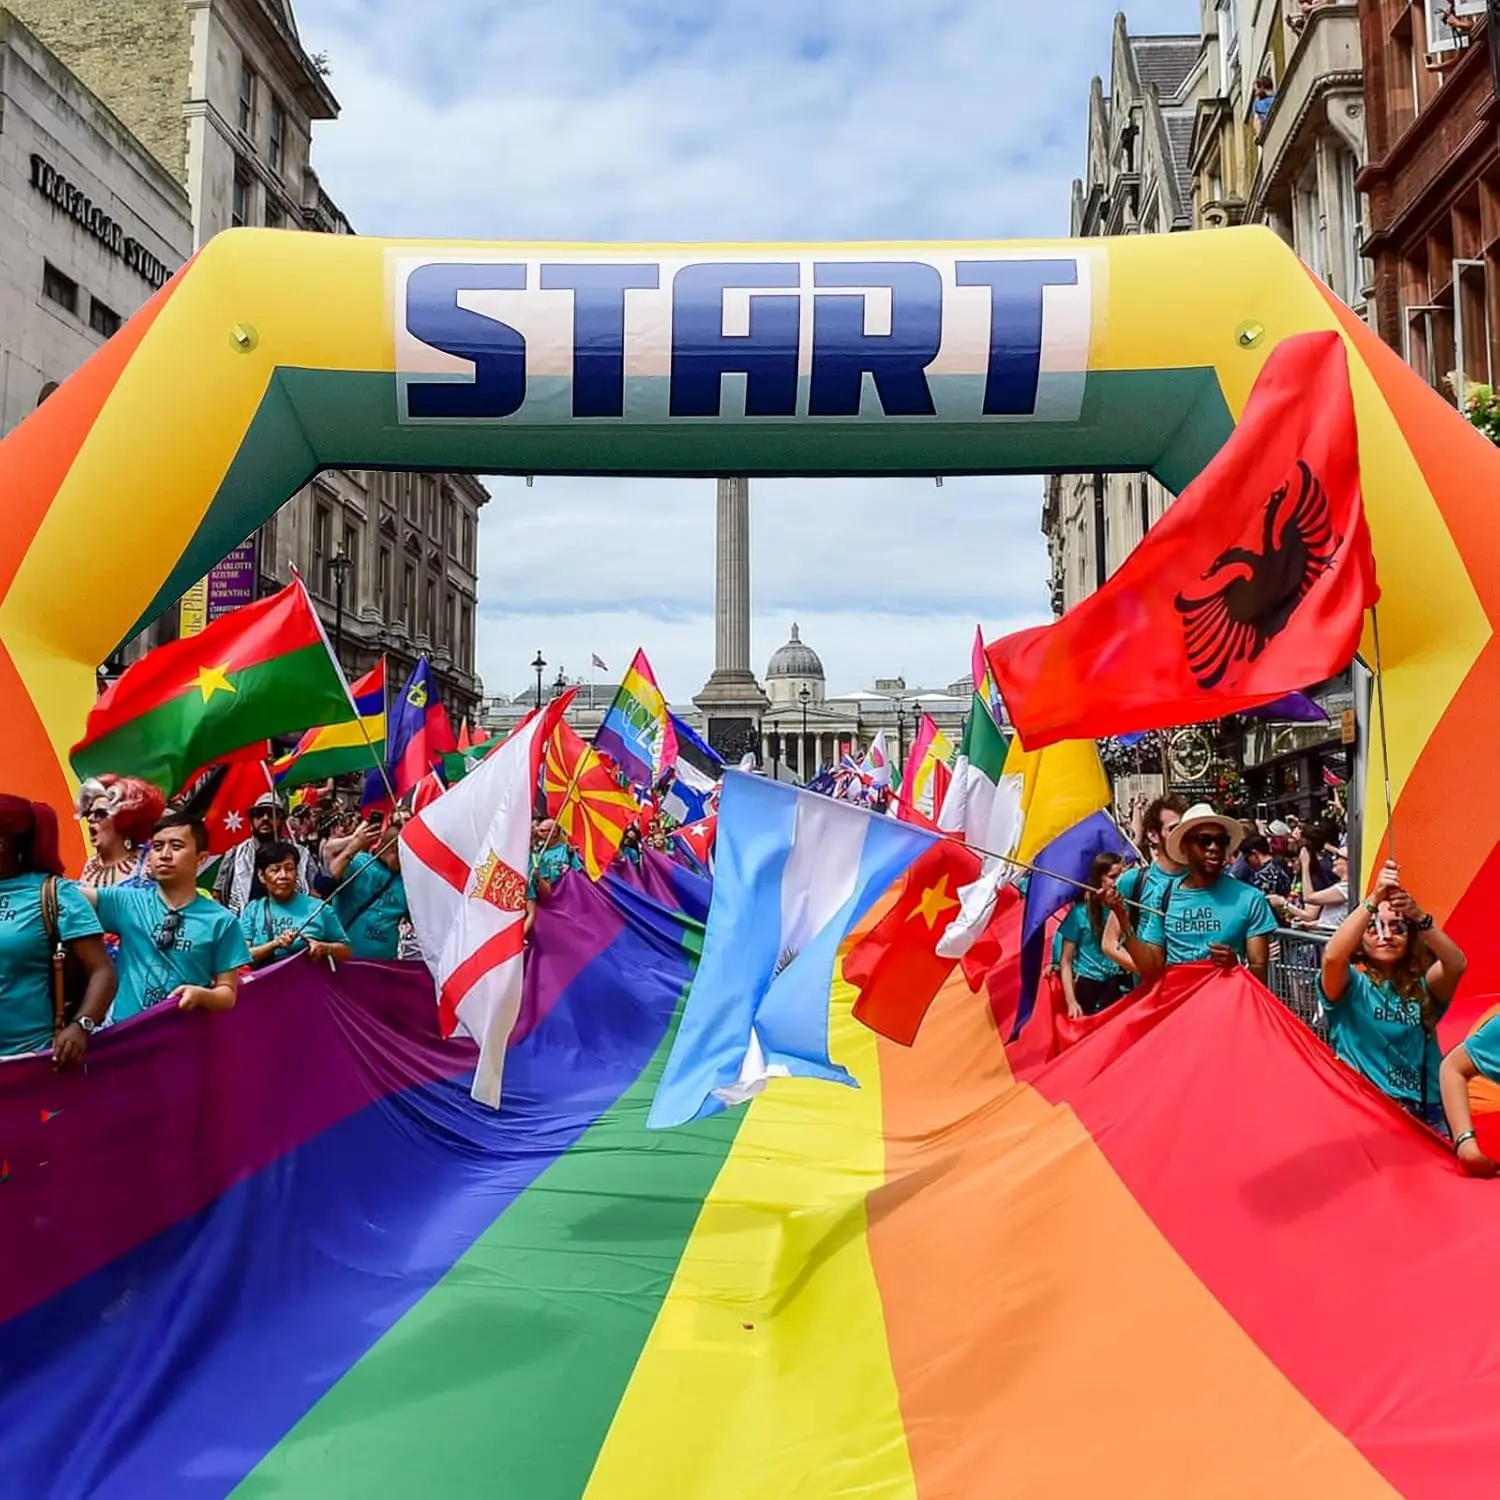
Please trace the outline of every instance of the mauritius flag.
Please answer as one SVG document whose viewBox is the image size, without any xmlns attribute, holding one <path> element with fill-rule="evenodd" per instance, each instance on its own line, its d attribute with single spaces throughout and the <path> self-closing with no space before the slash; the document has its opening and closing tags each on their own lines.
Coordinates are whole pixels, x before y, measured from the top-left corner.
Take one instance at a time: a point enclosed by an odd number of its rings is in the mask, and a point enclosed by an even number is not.
<svg viewBox="0 0 1500 1500">
<path fill-rule="evenodd" d="M 71 751 L 72 766 L 80 778 L 111 772 L 139 776 L 172 795 L 201 767 L 207 766 L 254 742 L 320 725 L 350 722 L 356 717 L 347 684 L 330 651 L 321 625 L 301 581 L 295 580 L 276 595 L 225 614 L 197 635 L 156 648 L 126 670 L 99 698 L 88 716 L 84 738 Z"/>
<path fill-rule="evenodd" d="M 643 650 L 638 650 L 594 738 L 595 747 L 610 757 L 635 786 L 655 787 L 667 771 L 676 767 L 678 756 L 677 738 L 668 707 Z"/>
<path fill-rule="evenodd" d="M 402 798 L 419 785 L 445 756 L 456 752 L 456 740 L 427 657 L 420 656 L 399 698 L 393 702 L 388 719 L 386 773 L 397 798 Z M 366 807 L 380 806 L 389 802 L 389 791 L 379 769 L 367 774 L 363 802 Z"/>
<path fill-rule="evenodd" d="M 332 777 L 380 766 L 384 762 L 386 745 L 386 675 L 384 657 L 374 669 L 353 684 L 351 692 L 359 718 L 309 730 L 292 752 L 276 761 L 271 768 L 277 786 L 287 789 L 325 781 Z"/>
</svg>

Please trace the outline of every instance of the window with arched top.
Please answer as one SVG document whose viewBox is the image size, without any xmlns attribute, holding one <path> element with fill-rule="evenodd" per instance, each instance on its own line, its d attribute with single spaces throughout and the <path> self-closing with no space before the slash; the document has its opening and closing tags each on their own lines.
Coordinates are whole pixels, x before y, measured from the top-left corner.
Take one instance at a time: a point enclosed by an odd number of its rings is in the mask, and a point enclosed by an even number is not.
<svg viewBox="0 0 1500 1500">
<path fill-rule="evenodd" d="M 38 396 L 36 405 L 39 407 L 59 388 L 59 383 L 54 381 L 48 381 L 42 387 Z"/>
</svg>

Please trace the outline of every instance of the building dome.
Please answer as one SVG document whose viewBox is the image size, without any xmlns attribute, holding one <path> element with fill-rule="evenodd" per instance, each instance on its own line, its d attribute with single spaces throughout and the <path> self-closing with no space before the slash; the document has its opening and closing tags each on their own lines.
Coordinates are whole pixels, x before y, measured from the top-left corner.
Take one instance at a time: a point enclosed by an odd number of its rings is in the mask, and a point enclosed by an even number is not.
<svg viewBox="0 0 1500 1500">
<path fill-rule="evenodd" d="M 772 654 L 765 674 L 768 682 L 778 679 L 797 679 L 803 681 L 823 681 L 825 675 L 821 661 L 813 649 L 801 641 L 798 625 L 794 623 L 791 628 L 791 639 Z"/>
</svg>

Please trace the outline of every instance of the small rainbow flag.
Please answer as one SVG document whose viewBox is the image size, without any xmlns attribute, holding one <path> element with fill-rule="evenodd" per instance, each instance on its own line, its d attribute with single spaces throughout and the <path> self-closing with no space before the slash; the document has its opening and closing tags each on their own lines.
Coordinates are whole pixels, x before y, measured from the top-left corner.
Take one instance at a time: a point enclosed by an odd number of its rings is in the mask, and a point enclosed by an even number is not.
<svg viewBox="0 0 1500 1500">
<path fill-rule="evenodd" d="M 595 747 L 610 757 L 631 782 L 640 786 L 655 787 L 667 770 L 676 766 L 678 755 L 677 738 L 666 703 L 644 651 L 638 649 L 594 738 Z"/>
</svg>

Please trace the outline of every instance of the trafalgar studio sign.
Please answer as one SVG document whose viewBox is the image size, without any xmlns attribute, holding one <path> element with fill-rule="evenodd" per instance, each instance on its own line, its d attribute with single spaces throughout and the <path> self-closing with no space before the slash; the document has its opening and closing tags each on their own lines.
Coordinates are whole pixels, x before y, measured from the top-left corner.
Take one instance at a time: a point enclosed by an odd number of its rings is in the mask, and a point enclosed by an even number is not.
<svg viewBox="0 0 1500 1500">
<path fill-rule="evenodd" d="M 199 634 L 207 625 L 233 610 L 250 603 L 256 598 L 258 571 L 258 547 L 253 537 L 234 549 L 204 578 L 190 588 L 179 603 L 179 638 Z"/>
<path fill-rule="evenodd" d="M 137 240 L 126 234 L 122 226 L 38 154 L 33 153 L 30 157 L 32 186 L 72 219 L 110 253 L 120 259 L 154 289 L 163 287 L 173 273 L 169 267 Z"/>
</svg>

